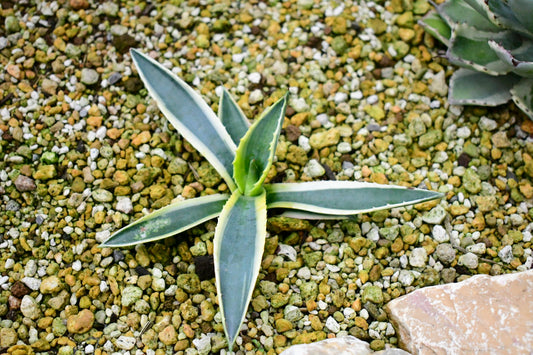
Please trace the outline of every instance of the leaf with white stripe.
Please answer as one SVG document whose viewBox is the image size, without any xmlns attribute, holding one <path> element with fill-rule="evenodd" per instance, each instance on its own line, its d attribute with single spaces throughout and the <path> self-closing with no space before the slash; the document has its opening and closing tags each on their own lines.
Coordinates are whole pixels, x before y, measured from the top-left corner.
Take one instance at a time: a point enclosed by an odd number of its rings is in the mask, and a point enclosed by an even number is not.
<svg viewBox="0 0 533 355">
<path fill-rule="evenodd" d="M 415 204 L 443 197 L 441 193 L 425 190 L 398 186 L 348 181 L 322 181 L 318 182 L 288 183 L 265 185 L 267 194 L 267 208 L 284 208 L 300 210 L 321 214 L 342 215 L 350 215 Z"/>
<path fill-rule="evenodd" d="M 224 86 L 223 91 L 220 99 L 218 115 L 234 143 L 238 146 L 240 141 L 244 136 L 250 126 L 250 124 L 246 117 L 238 105 L 231 96 Z"/>
<path fill-rule="evenodd" d="M 139 219 L 116 232 L 107 240 L 101 244 L 101 247 L 121 247 L 134 245 L 142 243 L 151 242 L 169 237 L 185 231 L 206 221 L 218 216 L 230 195 L 215 194 L 202 197 L 186 200 L 176 202 Z"/>
<path fill-rule="evenodd" d="M 236 188 L 233 178 L 233 161 L 235 156 L 236 146 L 220 120 L 203 99 L 192 88 L 155 60 L 132 48 L 131 54 L 143 82 L 165 116 L 181 135 L 211 163 L 232 190 Z"/>
<path fill-rule="evenodd" d="M 496 106 L 505 103 L 511 99 L 511 90 L 516 83 L 519 82 L 520 78 L 512 74 L 497 76 L 490 75 L 469 69 L 461 68 L 453 73 L 451 78 L 448 99 L 450 104 L 455 105 L 473 105 Z"/>
<path fill-rule="evenodd" d="M 262 185 L 272 164 L 278 139 L 284 119 L 288 98 L 286 94 L 283 97 L 267 109 L 263 114 L 250 128 L 246 134 L 241 140 L 237 150 L 236 157 L 234 163 L 234 179 L 241 193 L 250 196 L 258 194 L 262 191 Z"/>
<path fill-rule="evenodd" d="M 264 191 L 259 195 L 253 197 L 242 195 L 239 191 L 235 191 L 225 205 L 219 218 L 214 237 L 214 259 L 218 298 L 223 317 L 224 329 L 231 349 L 244 320 L 260 269 L 266 236 L 266 222 L 267 218 L 266 205 L 266 195 Z"/>
<path fill-rule="evenodd" d="M 533 79 L 523 79 L 511 89 L 512 98 L 515 103 L 523 112 L 527 114 L 529 118 L 533 120 Z"/>
</svg>

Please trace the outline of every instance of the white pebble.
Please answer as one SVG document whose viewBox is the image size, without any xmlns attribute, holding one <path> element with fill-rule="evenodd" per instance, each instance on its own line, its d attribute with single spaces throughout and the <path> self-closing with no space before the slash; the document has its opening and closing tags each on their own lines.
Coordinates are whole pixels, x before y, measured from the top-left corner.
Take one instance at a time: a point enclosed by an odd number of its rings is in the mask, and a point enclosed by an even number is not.
<svg viewBox="0 0 533 355">
<path fill-rule="evenodd" d="M 260 83 L 261 78 L 261 74 L 257 72 L 255 72 L 248 75 L 248 80 L 253 83 L 256 84 Z"/>
<path fill-rule="evenodd" d="M 478 256 L 470 252 L 460 256 L 458 260 L 458 264 L 473 269 L 477 268 L 478 264 Z"/>
<path fill-rule="evenodd" d="M 5 262 L 5 269 L 8 269 L 12 268 L 15 263 L 14 259 L 8 258 Z"/>
<path fill-rule="evenodd" d="M 414 267 L 424 267 L 426 264 L 428 256 L 427 257 L 427 252 L 425 248 L 419 247 L 421 248 L 417 248 L 413 249 L 409 258 L 409 264 Z"/>
<path fill-rule="evenodd" d="M 433 239 L 438 242 L 441 243 L 449 241 L 449 236 L 446 230 L 440 225 L 435 225 L 433 228 L 432 233 Z"/>
<path fill-rule="evenodd" d="M 109 238 L 110 234 L 111 234 L 109 230 L 103 230 L 105 231 L 100 231 L 96 232 L 95 237 L 96 241 L 100 243 L 102 243 Z"/>
<path fill-rule="evenodd" d="M 75 260 L 72 264 L 72 269 L 75 271 L 80 271 L 82 268 L 82 264 L 80 260 Z"/>
<path fill-rule="evenodd" d="M 331 332 L 336 333 L 340 331 L 340 326 L 338 322 L 331 316 L 327 318 L 325 325 Z"/>
<path fill-rule="evenodd" d="M 36 278 L 30 277 L 25 277 L 20 280 L 26 285 L 26 286 L 35 291 L 38 290 L 39 290 L 41 284 L 41 280 Z"/>
<path fill-rule="evenodd" d="M 121 349 L 124 350 L 131 350 L 135 345 L 136 341 L 134 337 L 130 337 L 121 335 L 116 341 L 116 346 Z"/>
</svg>

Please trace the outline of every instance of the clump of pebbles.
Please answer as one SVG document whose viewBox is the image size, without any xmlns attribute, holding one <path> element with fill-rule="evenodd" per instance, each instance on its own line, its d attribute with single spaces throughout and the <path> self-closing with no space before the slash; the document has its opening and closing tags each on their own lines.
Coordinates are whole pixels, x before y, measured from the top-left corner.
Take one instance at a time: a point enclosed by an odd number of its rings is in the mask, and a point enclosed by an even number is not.
<svg viewBox="0 0 533 355">
<path fill-rule="evenodd" d="M 269 105 L 273 93 L 290 91 L 290 104 L 270 181 L 288 182 L 324 179 L 353 180 L 429 188 L 445 193 L 444 200 L 362 215 L 347 221 L 304 221 L 272 215 L 261 274 L 237 345 L 238 353 L 278 353 L 287 346 L 349 334 L 368 341 L 374 350 L 397 346 L 397 337 L 382 305 L 419 287 L 459 281 L 479 273 L 497 275 L 531 268 L 533 147 L 533 124 L 511 106 L 492 108 L 465 108 L 448 106 L 446 80 L 454 70 L 438 54 L 434 41 L 415 22 L 431 8 L 428 1 L 342 2 L 300 0 L 259 2 L 165 1 L 157 3 L 67 0 L 33 2 L 6 0 L 0 6 L 0 18 L 4 21 L 0 39 L 0 191 L 2 210 L 0 229 L 0 353 L 87 353 L 206 354 L 227 351 L 210 263 L 214 220 L 174 238 L 133 248 L 115 249 L 98 247 L 113 231 L 170 202 L 228 190 L 213 168 L 167 124 L 135 74 L 128 48 L 142 48 L 199 90 L 216 112 L 221 85 L 227 87 L 251 119 Z"/>
</svg>

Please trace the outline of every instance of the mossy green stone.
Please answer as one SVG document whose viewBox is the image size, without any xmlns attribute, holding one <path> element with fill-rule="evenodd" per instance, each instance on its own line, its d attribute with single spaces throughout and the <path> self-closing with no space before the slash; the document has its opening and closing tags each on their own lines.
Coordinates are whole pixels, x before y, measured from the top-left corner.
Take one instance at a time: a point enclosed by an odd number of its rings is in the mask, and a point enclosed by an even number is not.
<svg viewBox="0 0 533 355">
<path fill-rule="evenodd" d="M 277 286 L 274 282 L 268 281 L 259 281 L 259 286 L 261 293 L 262 294 L 268 299 L 270 299 L 273 295 L 277 293 Z"/>
<path fill-rule="evenodd" d="M 279 308 L 284 306 L 288 303 L 289 299 L 289 294 L 280 293 L 278 292 L 271 297 L 271 306 L 274 308 Z"/>
<path fill-rule="evenodd" d="M 123 306 L 128 307 L 134 304 L 138 300 L 142 297 L 143 292 L 139 287 L 135 286 L 126 286 L 122 292 L 122 298 L 121 296 Z"/>
<path fill-rule="evenodd" d="M 419 146 L 421 149 L 425 149 L 435 145 L 441 141 L 442 141 L 443 135 L 442 131 L 434 129 L 432 129 L 427 132 L 421 136 L 420 135 L 419 142 Z"/>
<path fill-rule="evenodd" d="M 312 301 L 316 299 L 318 295 L 318 287 L 317 283 L 313 281 L 308 281 L 310 282 L 305 282 L 300 285 L 300 294 L 302 297 L 304 301 Z"/>
<path fill-rule="evenodd" d="M 395 240 L 397 236 L 398 236 L 400 231 L 400 227 L 396 225 L 397 226 L 386 227 L 380 228 L 379 233 L 382 237 L 386 239 L 391 241 Z"/>
<path fill-rule="evenodd" d="M 371 117 L 378 121 L 383 119 L 385 116 L 385 111 L 380 107 L 376 105 L 368 105 L 364 107 L 364 111 Z"/>
<path fill-rule="evenodd" d="M 480 192 L 482 188 L 481 184 L 481 180 L 478 175 L 472 168 L 466 170 L 462 180 L 462 184 L 466 191 L 470 193 L 475 194 Z"/>
<path fill-rule="evenodd" d="M 331 44 L 331 45 L 333 49 L 337 54 L 338 55 L 342 55 L 347 51 L 348 47 L 348 45 L 346 41 L 343 36 L 335 36 L 333 40 Z"/>
<path fill-rule="evenodd" d="M 377 304 L 383 303 L 384 298 L 383 297 L 383 293 L 381 288 L 376 286 L 368 286 L 363 289 L 362 294 L 362 301 L 363 303 L 370 302 Z"/>
<path fill-rule="evenodd" d="M 57 175 L 56 169 L 54 165 L 40 165 L 37 170 L 33 175 L 34 179 L 41 180 L 48 180 L 53 178 Z"/>
<path fill-rule="evenodd" d="M 382 20 L 378 18 L 368 19 L 368 26 L 373 29 L 374 33 L 377 35 L 379 35 L 387 31 L 387 24 Z"/>
<path fill-rule="evenodd" d="M 201 164 L 199 168 L 197 170 L 199 177 L 199 182 L 203 184 L 204 186 L 209 187 L 213 187 L 219 184 L 222 180 L 220 176 L 217 172 L 211 165 L 206 162 Z"/>
<path fill-rule="evenodd" d="M 201 290 L 199 277 L 195 274 L 182 274 L 178 276 L 177 283 L 176 283 L 178 287 L 183 289 L 186 292 L 190 294 L 194 294 L 200 292 Z"/>
<path fill-rule="evenodd" d="M 320 260 L 322 260 L 322 254 L 320 251 L 317 251 L 309 253 L 303 255 L 304 263 L 309 267 L 315 267 Z"/>
</svg>

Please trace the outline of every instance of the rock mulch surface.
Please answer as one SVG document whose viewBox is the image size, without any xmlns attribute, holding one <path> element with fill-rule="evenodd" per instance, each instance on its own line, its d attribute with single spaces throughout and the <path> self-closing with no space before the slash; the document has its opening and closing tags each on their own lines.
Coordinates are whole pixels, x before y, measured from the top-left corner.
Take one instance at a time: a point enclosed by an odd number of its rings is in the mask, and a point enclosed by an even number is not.
<svg viewBox="0 0 533 355">
<path fill-rule="evenodd" d="M 533 213 L 533 123 L 512 105 L 495 108 L 463 108 L 447 104 L 447 80 L 454 71 L 433 41 L 416 22 L 432 7 L 427 0 L 354 1 L 304 0 L 235 1 L 187 0 L 136 1 L 56 0 L 23 1 L 0 0 L 0 352 L 113 354 L 126 352 L 151 355 L 224 353 L 227 349 L 213 277 L 199 269 L 197 260 L 212 257 L 214 220 L 173 238 L 131 248 L 99 248 L 100 243 L 120 228 L 173 201 L 227 191 L 227 187 L 211 166 L 171 127 L 143 88 L 127 49 L 139 48 L 180 75 L 217 111 L 222 85 L 227 88 L 251 120 L 272 103 L 272 97 L 289 92 L 290 103 L 269 181 L 290 182 L 330 179 L 364 181 L 432 189 L 446 194 L 442 200 L 411 207 L 380 211 L 344 221 L 288 220 L 272 215 L 259 281 L 235 349 L 240 354 L 277 354 L 291 345 L 350 335 L 367 341 L 374 352 L 397 346 L 397 335 L 382 307 L 390 301 L 425 286 L 458 282 L 478 273 L 495 275 L 532 269 Z"/>
<path fill-rule="evenodd" d="M 531 352 L 533 335 L 533 270 L 520 273 L 492 277 L 484 275 L 478 275 L 460 283 L 443 285 L 420 289 L 390 302 L 386 307 L 389 317 L 399 332 L 399 344 L 414 355 L 439 354 L 486 354 L 490 353 L 505 354 L 525 354 Z"/>
<path fill-rule="evenodd" d="M 324 340 L 316 343 L 308 344 L 295 345 L 284 351 L 280 355 L 349 355 L 410 355 L 404 350 L 392 348 L 375 352 L 371 351 L 369 344 L 352 336 Z"/>
</svg>

